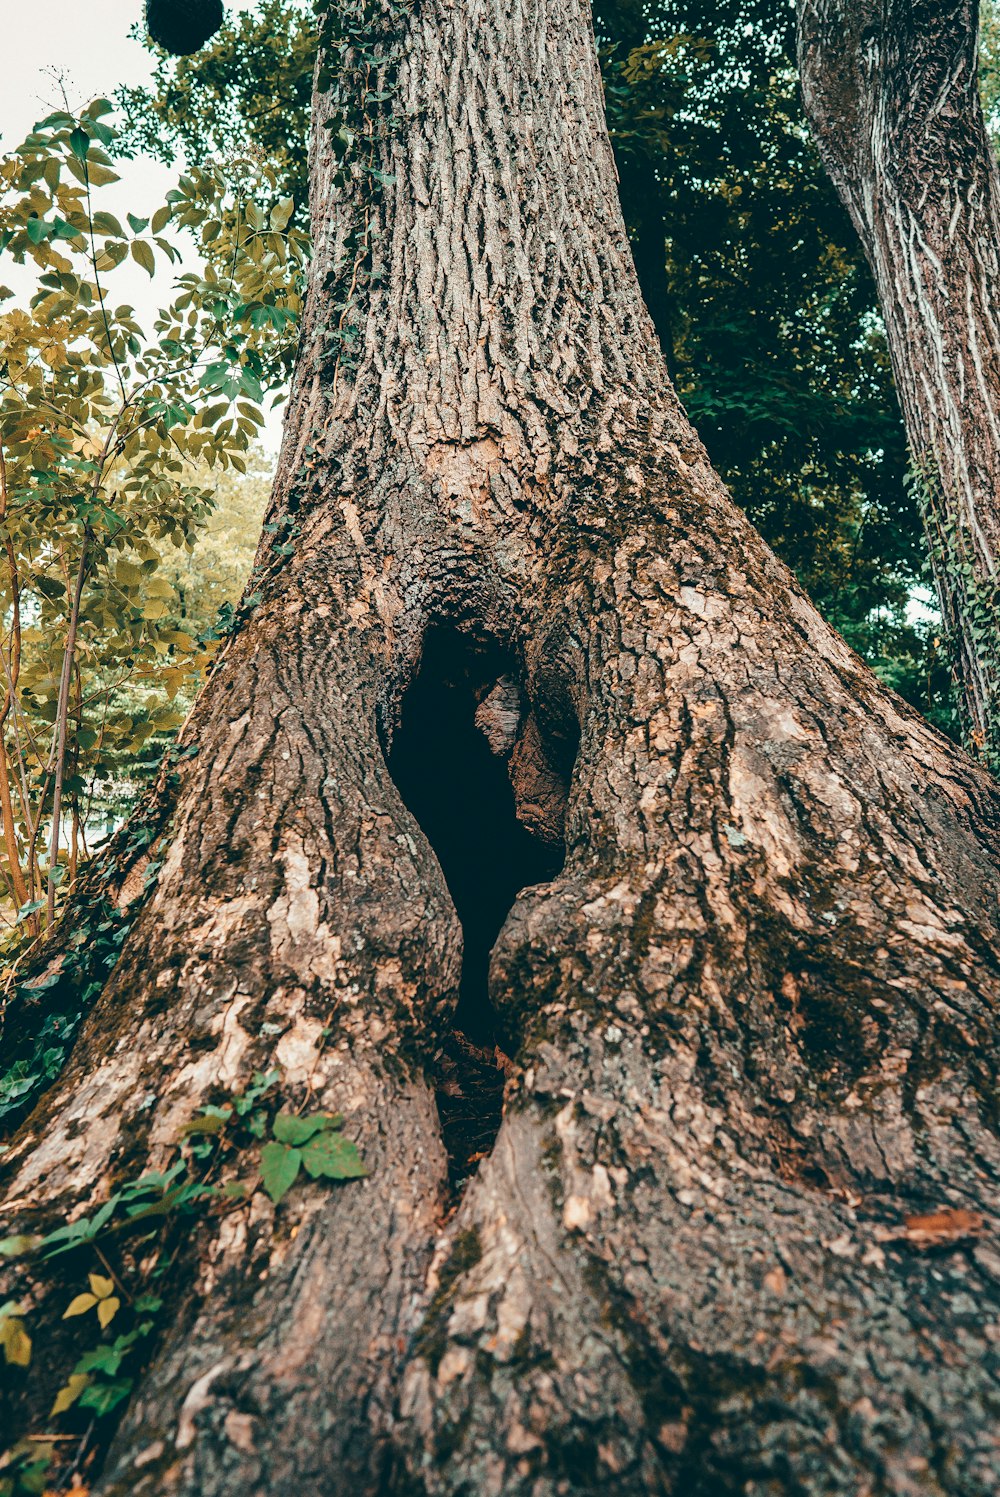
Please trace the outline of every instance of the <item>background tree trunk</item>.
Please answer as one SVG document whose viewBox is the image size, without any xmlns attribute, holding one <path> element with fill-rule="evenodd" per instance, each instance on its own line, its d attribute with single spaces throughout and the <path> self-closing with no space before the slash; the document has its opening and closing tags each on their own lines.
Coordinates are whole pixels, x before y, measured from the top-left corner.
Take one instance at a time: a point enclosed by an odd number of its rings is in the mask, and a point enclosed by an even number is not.
<svg viewBox="0 0 1000 1497">
<path fill-rule="evenodd" d="M 205 1497 L 362 1493 L 985 1493 L 995 1490 L 996 1425 L 990 1403 L 1000 1256 L 988 1238 L 1000 1164 L 995 1118 L 999 803 L 994 782 L 884 690 L 823 622 L 727 497 L 675 398 L 636 283 L 616 195 L 589 16 L 581 0 L 435 1 L 354 24 L 332 90 L 316 98 L 312 185 L 317 258 L 278 477 L 252 588 L 262 596 L 203 693 L 187 730 L 175 829 L 157 887 L 60 1080 L 20 1130 L 2 1164 L 11 1227 L 50 1223 L 101 1199 L 114 1179 L 164 1161 L 192 1110 L 277 1063 L 286 1103 L 341 1109 L 372 1173 L 340 1189 L 298 1184 L 276 1211 L 260 1191 L 201 1230 L 178 1270 L 169 1328 L 114 1439 L 100 1492 Z M 453 1211 L 434 1094 L 435 1058 L 459 998 L 461 933 L 438 859 L 388 773 L 407 783 L 406 742 L 434 730 L 413 706 L 421 671 L 442 674 L 431 686 L 458 692 L 508 766 L 520 823 L 566 853 L 561 871 L 517 896 L 496 942 L 478 1016 L 518 1052 L 496 1142 Z M 39 1281 L 30 1292 L 38 1345 L 65 1305 Z M 338 160 L 336 131 L 366 107 L 355 156 Z"/>
<path fill-rule="evenodd" d="M 923 503 L 935 579 L 945 625 L 953 639 L 974 742 L 996 760 L 1000 746 L 997 697 L 1000 677 L 1000 333 L 996 313 L 1000 291 L 1000 183 L 978 91 L 978 0 L 879 0 L 798 0 L 798 49 L 804 103 L 824 162 L 856 228 L 875 277 L 899 396 Z"/>
</svg>

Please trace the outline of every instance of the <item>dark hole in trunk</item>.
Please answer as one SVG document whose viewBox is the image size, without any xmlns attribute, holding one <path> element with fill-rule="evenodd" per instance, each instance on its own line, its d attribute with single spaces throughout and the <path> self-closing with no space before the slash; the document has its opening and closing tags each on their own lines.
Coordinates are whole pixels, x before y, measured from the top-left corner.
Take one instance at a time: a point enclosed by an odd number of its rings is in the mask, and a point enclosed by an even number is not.
<svg viewBox="0 0 1000 1497">
<path fill-rule="evenodd" d="M 488 970 L 491 950 L 518 892 L 525 886 L 552 878 L 562 866 L 563 848 L 542 841 L 518 822 L 505 754 L 495 753 L 475 721 L 475 711 L 501 678 L 516 679 L 514 663 L 498 646 L 438 625 L 427 632 L 419 671 L 405 695 L 388 763 L 402 798 L 423 829 L 438 858 L 463 929 L 464 957 L 454 1030 L 438 1058 L 438 1104 L 454 1188 L 461 1184 L 491 1147 L 499 1127 L 510 1040 L 488 995 Z"/>
</svg>

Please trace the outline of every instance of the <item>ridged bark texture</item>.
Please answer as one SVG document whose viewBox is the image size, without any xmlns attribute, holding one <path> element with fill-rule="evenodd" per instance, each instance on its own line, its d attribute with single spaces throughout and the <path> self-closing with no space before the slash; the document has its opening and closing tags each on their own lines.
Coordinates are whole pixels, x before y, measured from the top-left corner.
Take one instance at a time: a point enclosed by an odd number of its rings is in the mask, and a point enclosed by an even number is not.
<svg viewBox="0 0 1000 1497">
<path fill-rule="evenodd" d="M 899 396 L 922 499 L 937 589 L 947 629 L 953 639 L 973 738 L 996 762 L 1000 747 L 997 713 L 1000 670 L 1000 332 L 996 315 L 1000 286 L 1000 179 L 978 92 L 978 0 L 798 0 L 798 50 L 804 103 L 825 165 L 850 214 L 874 273 Z"/>
<path fill-rule="evenodd" d="M 99 1492 L 197 1497 L 329 1497 L 343 1493 L 512 1494 L 976 1494 L 996 1492 L 997 1181 L 998 793 L 990 778 L 887 691 L 829 629 L 729 499 L 673 394 L 635 278 L 618 206 L 589 16 L 583 0 L 431 0 L 384 19 L 385 88 L 368 134 L 384 184 L 337 168 L 326 122 L 342 105 L 318 96 L 312 170 L 317 262 L 277 482 L 253 588 L 263 595 L 197 703 L 173 836 L 157 889 L 61 1080 L 21 1129 L 2 1165 L 12 1225 L 85 1208 L 127 1167 L 161 1163 L 194 1107 L 275 1062 L 290 1100 L 343 1110 L 372 1174 L 343 1188 L 297 1185 L 276 1212 L 260 1191 L 194 1240 L 171 1326 L 117 1433 Z M 489 991 L 518 1049 L 497 1141 L 452 1214 L 428 1064 L 456 1001 L 462 938 L 436 856 L 395 790 L 384 759 L 429 626 L 446 625 L 513 658 L 521 704 L 509 766 L 522 817 L 565 835 L 563 871 L 518 896 L 493 952 Z M 911 1218 L 940 1211 L 964 1228 L 922 1231 Z M 551 790 L 579 738 L 565 807 Z"/>
</svg>

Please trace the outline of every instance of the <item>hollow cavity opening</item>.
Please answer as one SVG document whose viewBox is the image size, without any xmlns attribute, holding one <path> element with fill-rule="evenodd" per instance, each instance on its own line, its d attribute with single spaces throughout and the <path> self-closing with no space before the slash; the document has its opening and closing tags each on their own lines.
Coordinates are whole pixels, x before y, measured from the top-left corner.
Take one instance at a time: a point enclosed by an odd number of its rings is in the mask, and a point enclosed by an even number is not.
<svg viewBox="0 0 1000 1497">
<path fill-rule="evenodd" d="M 388 762 L 397 787 L 437 855 L 463 931 L 464 951 L 459 998 L 451 1037 L 438 1058 L 438 1105 L 454 1186 L 460 1184 L 492 1146 L 499 1126 L 511 1041 L 488 995 L 488 970 L 492 947 L 520 889 L 552 878 L 562 866 L 563 848 L 532 833 L 518 819 L 507 765 L 522 715 L 514 661 L 494 642 L 473 638 L 454 629 L 436 625 L 427 632 L 419 670 L 405 695 Z"/>
</svg>

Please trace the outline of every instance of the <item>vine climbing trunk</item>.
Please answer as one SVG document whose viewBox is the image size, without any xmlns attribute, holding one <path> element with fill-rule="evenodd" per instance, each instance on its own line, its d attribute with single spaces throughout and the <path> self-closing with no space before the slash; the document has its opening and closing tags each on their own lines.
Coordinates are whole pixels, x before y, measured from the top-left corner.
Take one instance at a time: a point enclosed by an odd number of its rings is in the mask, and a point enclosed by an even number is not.
<svg viewBox="0 0 1000 1497">
<path fill-rule="evenodd" d="M 854 223 L 874 274 L 914 468 L 941 610 L 952 643 L 973 742 L 997 763 L 1000 747 L 997 695 L 1000 683 L 1000 340 L 996 314 L 1000 283 L 1000 179 L 978 92 L 978 0 L 879 0 L 798 0 L 798 47 L 803 99 L 823 161 Z"/>
<path fill-rule="evenodd" d="M 340 1187 L 298 1182 L 276 1209 L 262 1190 L 208 1218 L 174 1265 L 170 1322 L 119 1424 L 97 1492 L 200 1497 L 407 1492 L 555 1497 L 556 1493 L 987 1493 L 995 1490 L 997 1439 L 989 1369 L 1000 1291 L 997 1204 L 998 791 L 992 779 L 884 689 L 819 617 L 728 497 L 677 402 L 637 285 L 618 204 L 589 14 L 583 0 L 432 1 L 329 15 L 320 65 L 311 168 L 316 257 L 280 465 L 246 615 L 185 728 L 174 829 L 156 885 L 64 1071 L 1 1156 L 10 1229 L 39 1230 L 92 1209 L 121 1180 L 168 1163 L 191 1114 L 277 1065 L 286 1108 L 342 1110 L 370 1175 Z M 440 1049 L 459 999 L 463 937 L 440 862 L 388 773 L 430 717 L 402 722 L 421 672 L 460 674 L 467 661 L 468 717 L 507 767 L 518 820 L 565 861 L 515 898 L 491 953 L 488 996 L 512 1061 L 499 1132 L 455 1205 L 435 1095 Z M 21 1294 L 37 1346 L 58 1345 L 63 1304 L 40 1273 Z M 24 1428 L 53 1395 L 24 1381 L 10 1408 Z"/>
</svg>

